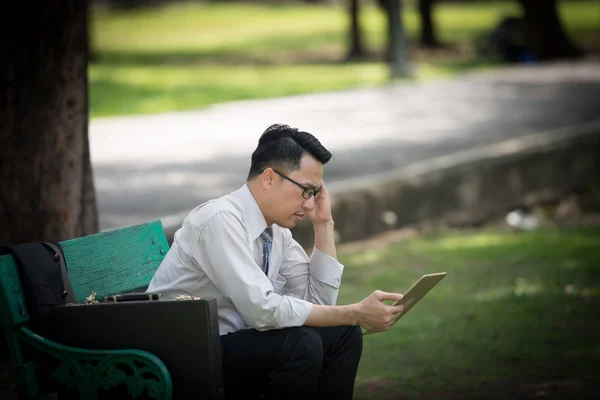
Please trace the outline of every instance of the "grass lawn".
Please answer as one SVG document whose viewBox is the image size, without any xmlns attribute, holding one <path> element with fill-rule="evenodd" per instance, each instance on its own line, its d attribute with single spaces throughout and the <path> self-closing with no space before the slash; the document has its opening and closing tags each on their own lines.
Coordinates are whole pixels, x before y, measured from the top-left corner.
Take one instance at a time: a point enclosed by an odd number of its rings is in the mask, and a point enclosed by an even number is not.
<svg viewBox="0 0 600 400">
<path fill-rule="evenodd" d="M 367 47 L 373 55 L 372 61 L 353 63 L 343 62 L 345 55 L 348 17 L 345 6 L 322 6 L 294 4 L 276 6 L 242 3 L 186 3 L 132 12 L 103 10 L 98 8 L 92 9 L 90 36 L 95 59 L 90 66 L 90 113 L 92 118 L 102 116 L 160 112 L 200 108 L 216 103 L 236 100 L 270 97 L 386 84 L 389 71 L 380 56 L 384 43 L 385 21 L 382 13 L 375 7 L 364 7 L 361 17 Z M 473 39 L 490 29 L 503 15 L 520 13 L 514 2 L 491 2 L 472 4 L 443 4 L 436 7 L 440 39 L 453 45 L 445 50 L 423 52 L 412 46 L 411 57 L 414 61 L 414 79 L 423 80 L 447 76 L 469 69 L 490 66 L 490 62 L 477 58 L 473 50 Z M 560 10 L 569 33 L 581 43 L 596 43 L 599 31 L 600 2 L 562 2 Z M 404 18 L 408 34 L 412 39 L 418 34 L 418 19 L 413 6 L 406 7 Z"/>
<path fill-rule="evenodd" d="M 495 228 L 475 232 L 455 231 L 414 238 L 388 245 L 356 250 L 344 246 L 340 251 L 340 259 L 346 266 L 338 304 L 344 304 L 359 301 L 374 289 L 403 292 L 423 273 L 446 271 L 448 276 L 388 332 L 365 336 L 363 356 L 359 370 L 356 398 L 399 399 L 456 399 L 467 398 L 490 399 L 584 399 L 600 389 L 600 384 L 592 382 L 600 369 L 599 319 L 600 303 L 600 224 L 560 229 L 517 233 Z"/>
</svg>

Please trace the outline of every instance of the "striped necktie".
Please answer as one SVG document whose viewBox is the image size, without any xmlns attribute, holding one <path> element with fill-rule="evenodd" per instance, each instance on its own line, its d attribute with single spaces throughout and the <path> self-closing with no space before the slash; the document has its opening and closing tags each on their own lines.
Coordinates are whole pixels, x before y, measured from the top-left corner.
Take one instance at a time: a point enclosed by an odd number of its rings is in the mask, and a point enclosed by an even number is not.
<svg viewBox="0 0 600 400">
<path fill-rule="evenodd" d="M 261 234 L 261 238 L 264 240 L 263 251 L 263 268 L 266 275 L 268 275 L 269 270 L 269 266 L 270 254 L 272 246 L 272 237 L 270 228 L 267 227 Z"/>
</svg>

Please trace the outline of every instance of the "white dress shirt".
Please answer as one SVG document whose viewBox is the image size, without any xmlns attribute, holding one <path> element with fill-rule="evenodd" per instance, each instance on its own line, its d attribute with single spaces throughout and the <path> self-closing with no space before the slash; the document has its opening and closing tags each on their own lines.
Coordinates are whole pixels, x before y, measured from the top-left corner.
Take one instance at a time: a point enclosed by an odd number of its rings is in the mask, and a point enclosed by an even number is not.
<svg viewBox="0 0 600 400">
<path fill-rule="evenodd" d="M 337 260 L 315 248 L 309 258 L 305 251 L 292 237 L 291 230 L 272 224 L 273 237 L 268 276 L 262 270 L 262 254 L 264 242 L 260 235 L 268 226 L 261 211 L 248 187 L 244 185 L 239 190 L 196 207 L 186 218 L 181 227 L 175 234 L 173 244 L 151 281 L 147 291 L 163 294 L 164 298 L 171 299 L 183 294 L 205 298 L 217 298 L 220 335 L 251 327 L 261 331 L 303 325 L 309 314 L 313 304 L 335 305 L 337 298 L 343 267 Z"/>
</svg>

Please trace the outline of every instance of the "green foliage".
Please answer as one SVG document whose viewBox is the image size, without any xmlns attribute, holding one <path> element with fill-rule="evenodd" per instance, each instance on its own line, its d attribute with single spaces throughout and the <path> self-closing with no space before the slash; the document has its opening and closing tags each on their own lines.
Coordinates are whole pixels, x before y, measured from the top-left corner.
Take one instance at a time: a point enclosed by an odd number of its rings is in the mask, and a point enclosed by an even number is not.
<svg viewBox="0 0 600 400">
<path fill-rule="evenodd" d="M 276 6 L 246 3 L 199 3 L 192 2 L 138 11 L 109 11 L 94 8 L 91 15 L 91 46 L 95 58 L 90 67 L 91 116 L 149 113 L 198 108 L 225 101 L 271 97 L 385 84 L 388 79 L 388 70 L 382 59 L 386 29 L 383 13 L 373 6 L 364 7 L 361 18 L 367 48 L 371 51 L 370 61 L 359 63 L 346 63 L 348 14 L 345 6 L 290 4 Z M 435 10 L 440 40 L 453 45 L 450 49 L 429 53 L 413 50 L 411 57 L 415 63 L 415 79 L 420 80 L 452 75 L 465 70 L 490 65 L 473 53 L 473 41 L 493 27 L 503 15 L 520 13 L 515 2 L 440 4 Z M 597 16 L 600 12 L 600 4 L 592 2 L 570 2 L 562 4 L 561 11 L 568 29 L 576 38 L 586 42 L 598 34 Z M 414 7 L 406 7 L 404 17 L 409 38 L 417 38 L 418 18 Z"/>
<path fill-rule="evenodd" d="M 449 273 L 427 297 L 386 333 L 365 336 L 363 356 L 359 370 L 357 398 L 463 398 L 452 394 L 469 394 L 468 398 L 518 398 L 503 389 L 498 392 L 489 389 L 537 385 L 547 381 L 570 382 L 574 385 L 590 382 L 600 366 L 600 350 L 597 339 L 600 322 L 597 317 L 600 301 L 600 226 L 563 229 L 559 231 L 512 232 L 491 228 L 480 232 L 447 232 L 433 236 L 412 239 L 381 249 L 362 252 L 342 252 L 340 258 L 346 266 L 338 303 L 343 304 L 358 301 L 375 289 L 397 292 L 405 291 L 421 274 L 445 271 Z"/>
</svg>

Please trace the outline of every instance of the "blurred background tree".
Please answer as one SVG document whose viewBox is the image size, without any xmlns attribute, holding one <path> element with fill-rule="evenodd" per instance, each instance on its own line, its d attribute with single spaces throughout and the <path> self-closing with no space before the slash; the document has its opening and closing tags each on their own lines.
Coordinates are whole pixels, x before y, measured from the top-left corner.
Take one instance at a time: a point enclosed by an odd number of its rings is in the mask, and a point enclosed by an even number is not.
<svg viewBox="0 0 600 400">
<path fill-rule="evenodd" d="M 350 20 L 349 27 L 349 50 L 346 59 L 349 60 L 361 60 L 366 58 L 367 54 L 365 51 L 362 31 L 359 18 L 360 10 L 360 0 L 348 0 Z"/>
<path fill-rule="evenodd" d="M 579 57 L 584 53 L 575 46 L 566 34 L 557 10 L 558 9 L 556 0 L 514 0 L 521 6 L 522 14 L 519 18 L 522 26 L 514 29 L 524 29 L 523 45 L 539 60 L 544 60 Z M 437 34 L 438 29 L 434 19 L 434 9 L 435 3 L 441 3 L 445 0 L 414 0 L 414 4 L 417 9 L 419 17 L 419 34 L 418 41 L 419 45 L 425 48 L 434 49 L 442 46 Z M 366 56 L 359 24 L 359 0 L 348 0 L 350 4 L 350 49 L 349 54 L 351 59 L 360 59 Z M 391 22 L 392 5 L 396 2 L 402 3 L 402 0 L 377 0 L 378 5 Z M 386 59 L 391 53 L 391 47 L 393 30 L 388 29 Z M 447 3 L 458 1 L 446 0 Z M 463 4 L 469 0 L 462 0 Z"/>
<path fill-rule="evenodd" d="M 573 44 L 571 40 L 566 34 L 558 14 L 556 0 L 518 0 L 522 8 L 526 35 L 525 44 L 535 56 L 538 60 L 549 60 L 563 58 L 572 58 L 581 56 L 583 52 Z"/>
<path fill-rule="evenodd" d="M 418 6 L 420 21 L 420 44 L 425 47 L 430 48 L 436 48 L 441 46 L 441 44 L 437 38 L 435 25 L 433 19 L 433 6 L 436 0 L 418 0 Z"/>
</svg>

